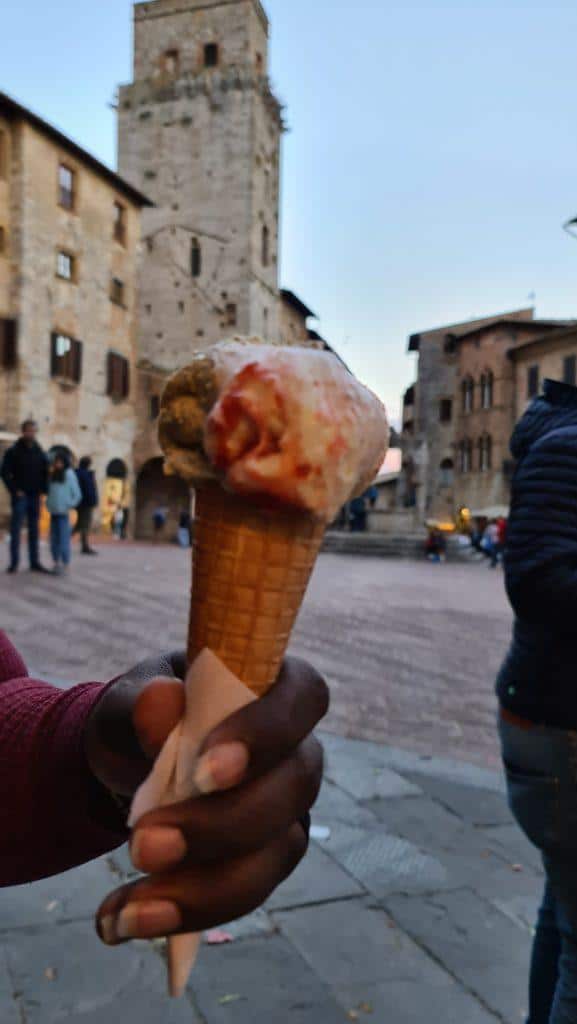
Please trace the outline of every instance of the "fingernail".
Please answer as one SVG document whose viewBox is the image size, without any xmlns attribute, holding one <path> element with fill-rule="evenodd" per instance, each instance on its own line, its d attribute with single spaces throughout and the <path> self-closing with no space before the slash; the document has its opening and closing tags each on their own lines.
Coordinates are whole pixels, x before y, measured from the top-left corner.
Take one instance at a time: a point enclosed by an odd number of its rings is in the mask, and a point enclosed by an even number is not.
<svg viewBox="0 0 577 1024">
<path fill-rule="evenodd" d="M 116 922 L 114 915 L 107 915 L 100 919 L 99 926 L 101 938 L 107 944 L 114 945 L 117 939 Z"/>
<path fill-rule="evenodd" d="M 161 937 L 175 931 L 180 927 L 182 922 L 180 910 L 176 904 L 168 901 L 151 901 L 147 903 L 132 902 L 126 905 L 120 913 L 116 923 L 116 934 L 119 939 L 140 938 L 152 938 Z"/>
<path fill-rule="evenodd" d="M 241 782 L 246 772 L 249 762 L 249 752 L 247 746 L 240 742 L 230 742 L 213 748 L 201 757 L 196 768 L 194 782 L 199 792 L 204 795 L 231 788 Z"/>
<path fill-rule="evenodd" d="M 186 856 L 187 848 L 185 839 L 181 831 L 175 828 L 159 826 L 137 829 L 134 834 L 130 846 L 131 859 L 136 868 L 145 872 L 163 870 L 179 863 Z"/>
</svg>

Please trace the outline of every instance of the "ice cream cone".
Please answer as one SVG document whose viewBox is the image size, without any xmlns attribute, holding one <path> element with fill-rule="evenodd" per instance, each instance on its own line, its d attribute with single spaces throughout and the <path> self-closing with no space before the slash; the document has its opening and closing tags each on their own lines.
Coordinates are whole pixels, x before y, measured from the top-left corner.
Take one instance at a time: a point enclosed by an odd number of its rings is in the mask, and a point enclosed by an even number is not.
<svg viewBox="0 0 577 1024">
<path fill-rule="evenodd" d="M 194 534 L 193 565 L 188 652 L 189 663 L 205 648 L 211 649 L 235 675 L 257 696 L 263 696 L 275 681 L 321 545 L 326 524 L 307 513 L 286 507 L 271 510 L 226 493 L 218 484 L 197 489 Z"/>
</svg>

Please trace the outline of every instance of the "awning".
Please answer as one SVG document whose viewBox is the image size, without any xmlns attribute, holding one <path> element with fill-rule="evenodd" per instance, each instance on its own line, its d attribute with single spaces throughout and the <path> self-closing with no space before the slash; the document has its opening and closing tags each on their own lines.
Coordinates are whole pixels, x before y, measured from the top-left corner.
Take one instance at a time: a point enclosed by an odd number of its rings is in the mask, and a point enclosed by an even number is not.
<svg viewBox="0 0 577 1024">
<path fill-rule="evenodd" d="M 471 510 L 471 516 L 474 518 L 486 518 L 490 519 L 503 518 L 508 518 L 510 510 L 508 506 L 501 506 L 497 505 L 484 508 L 484 509 Z"/>
</svg>

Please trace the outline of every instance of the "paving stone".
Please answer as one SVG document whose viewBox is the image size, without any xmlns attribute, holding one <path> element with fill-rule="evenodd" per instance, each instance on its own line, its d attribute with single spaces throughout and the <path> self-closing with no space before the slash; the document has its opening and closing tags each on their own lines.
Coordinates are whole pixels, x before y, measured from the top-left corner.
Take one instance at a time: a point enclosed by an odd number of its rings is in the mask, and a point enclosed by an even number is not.
<svg viewBox="0 0 577 1024">
<path fill-rule="evenodd" d="M 527 999 L 527 982 L 532 940 L 530 933 L 471 890 L 461 890 L 456 892 L 440 893 L 421 900 L 410 896 L 393 896 L 385 900 L 385 905 L 399 925 L 446 967 L 466 988 L 472 992 L 493 1012 L 512 1024 L 519 1024 Z"/>
<path fill-rule="evenodd" d="M 13 989 L 11 980 L 8 972 L 7 965 L 6 951 L 5 947 L 0 946 L 0 1021 L 4 1024 L 22 1024 L 22 1018 L 19 1007 L 13 996 Z"/>
<path fill-rule="evenodd" d="M 364 891 L 359 883 L 348 874 L 315 843 L 311 843 L 308 853 L 294 873 L 274 892 L 265 905 L 267 909 L 274 909 L 318 903 L 361 895 Z"/>
<path fill-rule="evenodd" d="M 249 938 L 261 937 L 272 934 L 274 930 L 274 924 L 269 914 L 263 910 L 257 910 L 251 914 L 228 924 L 223 925 L 223 929 L 232 935 L 235 941 L 242 940 Z"/>
<path fill-rule="evenodd" d="M 447 871 L 437 859 L 408 841 L 379 829 L 365 830 L 337 824 L 325 846 L 327 850 L 342 867 L 372 893 L 378 896 L 393 892 L 429 892 L 445 888 L 449 882 Z"/>
<path fill-rule="evenodd" d="M 463 820 L 478 826 L 509 825 L 513 820 L 505 799 L 501 794 L 481 789 L 471 790 L 470 786 L 457 782 L 439 778 L 433 775 L 425 775 L 410 773 L 407 777 L 431 798 L 438 801 Z"/>
<path fill-rule="evenodd" d="M 312 813 L 312 818 L 314 823 L 329 825 L 333 823 L 339 822 L 349 825 L 363 827 L 374 827 L 377 822 L 372 812 L 361 804 L 353 797 L 338 786 L 325 778 L 322 785 L 320 793 Z"/>
<path fill-rule="evenodd" d="M 518 863 L 529 867 L 539 875 L 543 874 L 543 866 L 540 852 L 530 843 L 517 825 L 515 823 L 492 828 L 482 829 L 484 840 L 490 846 L 502 851 L 511 862 Z"/>
<path fill-rule="evenodd" d="M 387 768 L 381 755 L 381 748 L 374 744 L 364 744 L 325 735 L 323 739 L 326 755 L 325 773 L 327 778 L 357 800 L 367 800 L 415 795 L 420 793 L 420 789 L 401 776 Z"/>
<path fill-rule="evenodd" d="M 166 997 L 165 963 L 148 943 L 133 943 L 114 950 L 102 946 L 88 922 L 42 929 L 32 934 L 22 934 L 7 949 L 8 965 L 16 988 L 22 992 L 21 1002 L 25 1024 L 56 1024 L 64 1019 L 71 1024 L 105 1024 L 125 1020 L 142 1024 L 201 1024 L 189 1001 L 171 1001 Z"/>
<path fill-rule="evenodd" d="M 189 987 L 204 1021 L 212 1024 L 268 1024 L 290 1020 L 291 1024 L 342 1024 L 346 1017 L 329 989 L 310 968 L 290 943 L 283 936 L 275 935 L 267 939 L 256 939 L 212 949 L 203 948 Z"/>
<path fill-rule="evenodd" d="M 8 888 L 0 890 L 0 933 L 11 928 L 46 925 L 65 920 L 91 918 L 108 892 L 120 884 L 108 867 L 106 858 L 99 859 L 60 875 L 27 885 Z"/>
<path fill-rule="evenodd" d="M 416 943 L 400 930 L 385 912 L 357 900 L 346 906 L 334 904 L 285 912 L 274 915 L 281 928 L 324 982 L 332 988 L 345 1011 L 358 1009 L 361 1004 L 369 1004 L 375 1021 L 391 1024 L 409 1024 L 422 1020 L 441 1020 L 455 1024 L 486 1024 L 494 1018 L 441 967 L 432 960 Z M 366 1019 L 361 1011 L 359 1019 Z"/>
</svg>

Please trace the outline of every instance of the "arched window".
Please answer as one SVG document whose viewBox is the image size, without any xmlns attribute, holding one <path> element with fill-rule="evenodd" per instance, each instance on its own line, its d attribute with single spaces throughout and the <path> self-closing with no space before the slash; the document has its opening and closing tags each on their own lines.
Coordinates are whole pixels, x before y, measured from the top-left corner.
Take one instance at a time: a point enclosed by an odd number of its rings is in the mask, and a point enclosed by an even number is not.
<svg viewBox="0 0 577 1024">
<path fill-rule="evenodd" d="M 453 486 L 454 478 L 454 461 L 450 458 L 446 458 L 441 461 L 440 468 L 439 483 L 441 488 L 449 488 Z"/>
<path fill-rule="evenodd" d="M 262 250 L 261 255 L 262 264 L 264 267 L 268 267 L 270 262 L 270 233 L 267 225 L 263 225 L 262 232 L 262 239 L 261 246 Z"/>
<path fill-rule="evenodd" d="M 474 407 L 474 380 L 469 376 L 464 379 L 461 386 L 462 400 L 462 409 L 463 413 L 468 414 L 472 412 Z"/>
<path fill-rule="evenodd" d="M 479 455 L 479 470 L 482 472 L 488 472 L 492 467 L 493 442 L 491 435 L 485 434 L 480 438 L 478 443 Z"/>
<path fill-rule="evenodd" d="M 489 370 L 482 374 L 480 383 L 481 389 L 481 409 L 486 410 L 491 409 L 493 405 L 494 377 L 493 372 Z"/>
<path fill-rule="evenodd" d="M 202 268 L 202 253 L 200 244 L 197 238 L 193 238 L 191 242 L 191 275 L 194 279 L 200 277 Z"/>
<path fill-rule="evenodd" d="M 459 446 L 460 466 L 460 470 L 463 474 L 471 472 L 472 467 L 473 445 L 471 440 L 463 440 Z"/>
</svg>

